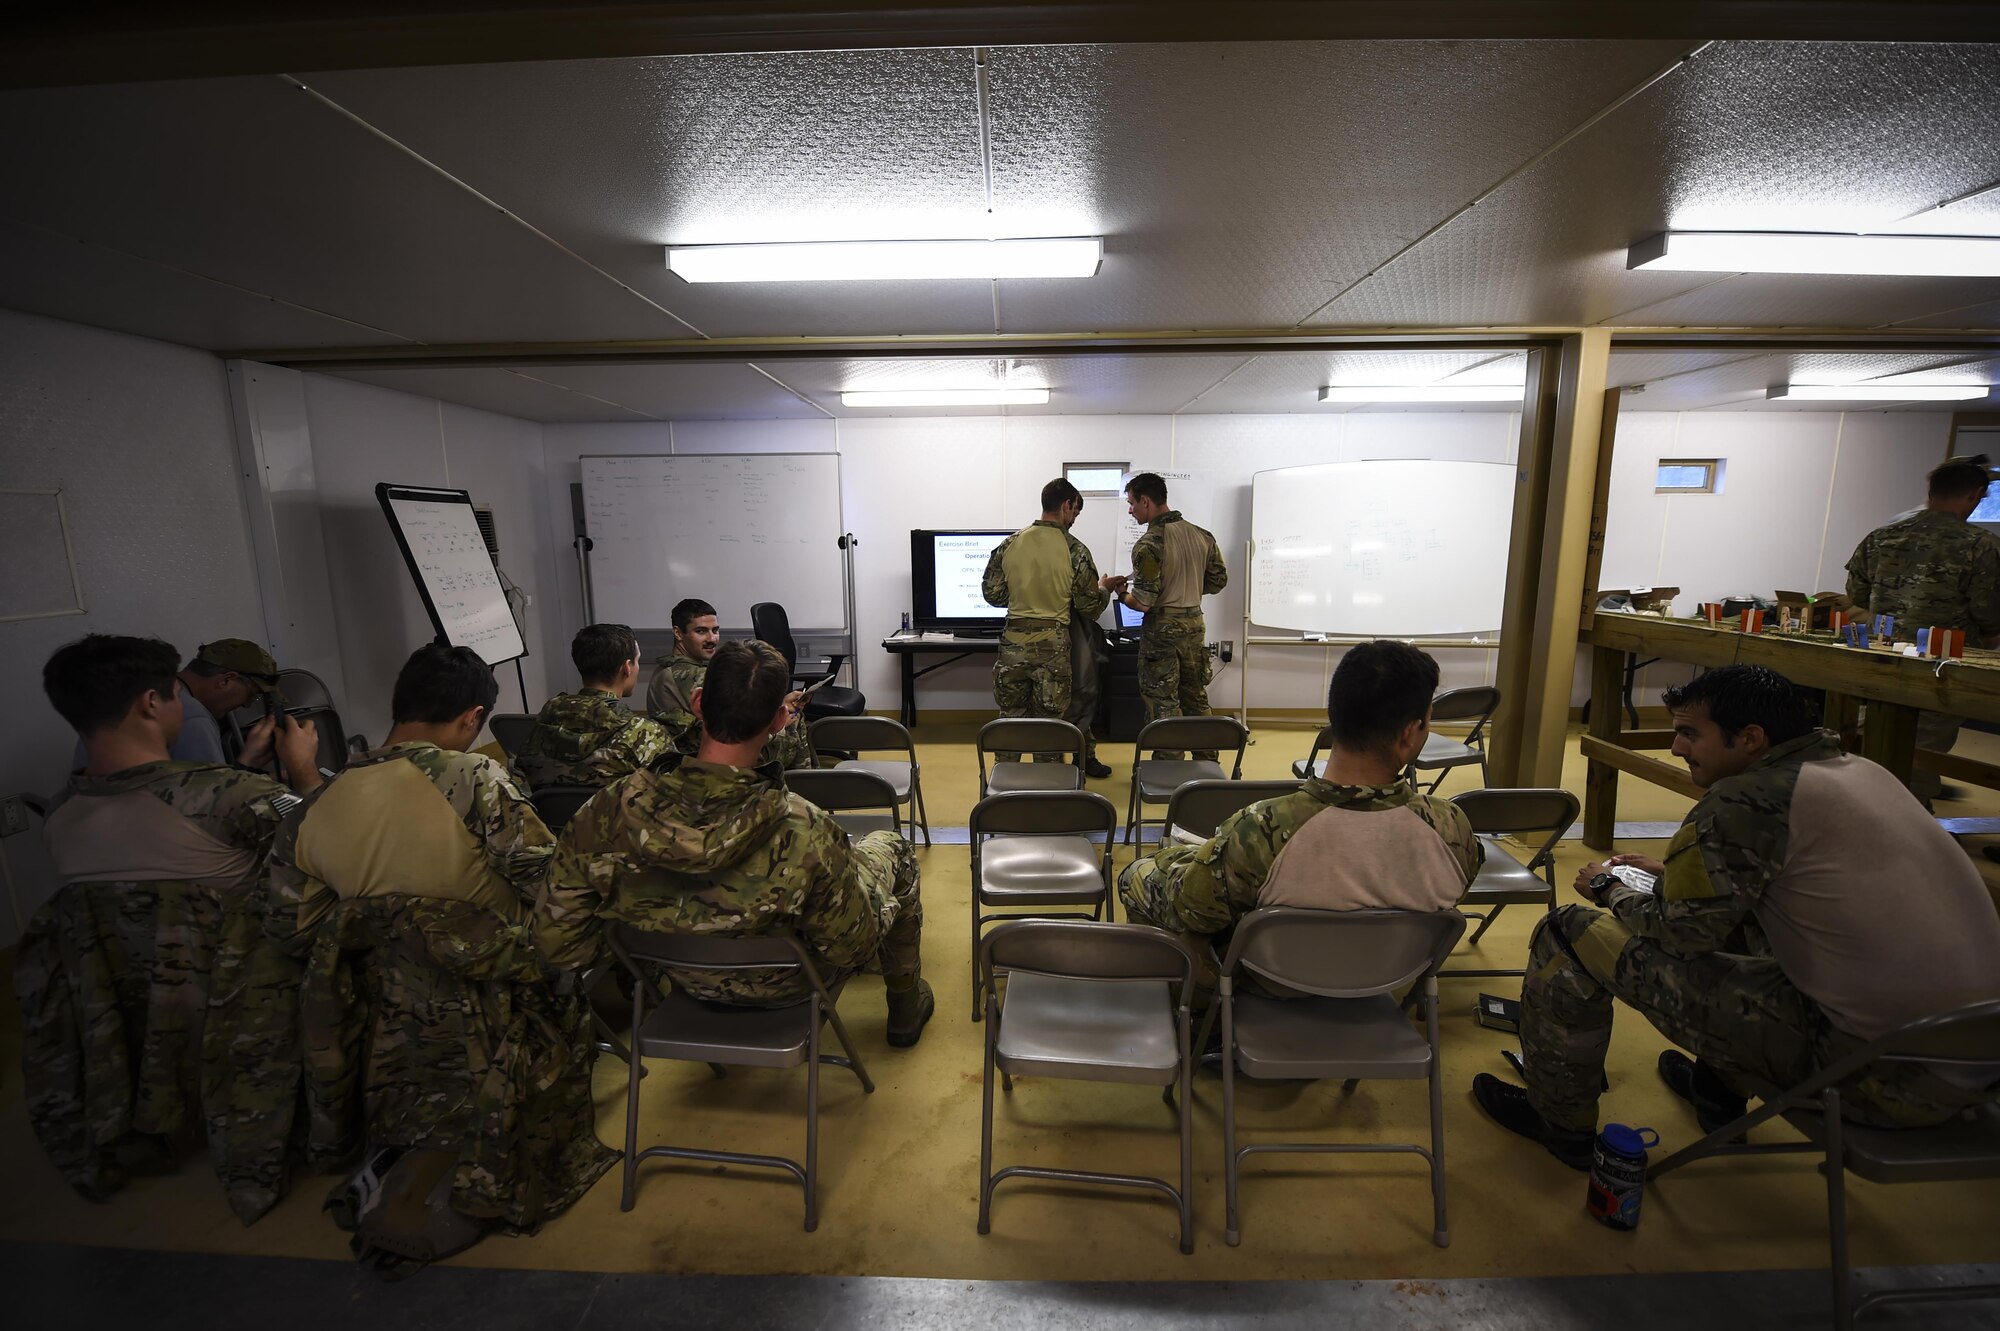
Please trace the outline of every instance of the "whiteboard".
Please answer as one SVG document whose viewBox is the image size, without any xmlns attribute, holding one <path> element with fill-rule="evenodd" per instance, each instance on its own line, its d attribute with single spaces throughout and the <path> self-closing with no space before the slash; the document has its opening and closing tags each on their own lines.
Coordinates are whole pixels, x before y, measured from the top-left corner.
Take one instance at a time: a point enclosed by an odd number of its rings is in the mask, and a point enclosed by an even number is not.
<svg viewBox="0 0 2000 1331">
<path fill-rule="evenodd" d="M 594 614 L 597 620 L 664 632 L 671 624 L 671 607 L 682 598 L 697 597 L 714 605 L 725 629 L 748 629 L 751 604 L 767 600 L 785 605 L 794 634 L 847 630 L 839 464 L 837 453 L 582 457 L 581 462 Z"/>
<path fill-rule="evenodd" d="M 527 651 L 474 515 L 471 499 L 467 491 L 396 486 L 381 482 L 375 489 L 438 634 L 450 645 L 472 648 L 490 665 L 524 656 Z"/>
<path fill-rule="evenodd" d="M 1467 633 L 1499 628 L 1517 471 L 1512 465 L 1431 459 L 1337 463 L 1257 472 L 1253 478 L 1250 619 L 1261 626 L 1358 635 L 1406 636 Z"/>
</svg>

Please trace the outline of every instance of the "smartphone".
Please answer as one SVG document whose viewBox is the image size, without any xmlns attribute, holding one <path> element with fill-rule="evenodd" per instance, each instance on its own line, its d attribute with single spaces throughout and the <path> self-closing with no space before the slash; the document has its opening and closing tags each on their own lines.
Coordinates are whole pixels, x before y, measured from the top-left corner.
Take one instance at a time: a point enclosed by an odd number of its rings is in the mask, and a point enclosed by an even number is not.
<svg viewBox="0 0 2000 1331">
<path fill-rule="evenodd" d="M 274 720 L 285 711 L 283 700 L 277 692 L 271 691 L 263 694 L 265 718 Z"/>
</svg>

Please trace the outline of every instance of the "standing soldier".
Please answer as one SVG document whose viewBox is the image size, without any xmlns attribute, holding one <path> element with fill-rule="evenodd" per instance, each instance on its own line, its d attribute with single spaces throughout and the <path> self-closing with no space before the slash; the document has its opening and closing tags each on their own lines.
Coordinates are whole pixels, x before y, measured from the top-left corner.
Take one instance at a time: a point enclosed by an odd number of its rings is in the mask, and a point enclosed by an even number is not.
<svg viewBox="0 0 2000 1331">
<path fill-rule="evenodd" d="M 1227 570 L 1213 536 L 1167 507 L 1167 487 L 1163 477 L 1151 472 L 1131 476 L 1125 487 L 1129 516 L 1148 527 L 1132 549 L 1132 577 L 1106 580 L 1120 590 L 1123 602 L 1145 614 L 1139 649 L 1139 682 L 1146 722 L 1178 715 L 1208 715 L 1206 685 L 1211 677 L 1200 597 L 1221 592 L 1228 584 Z M 1218 760 L 1217 752 L 1196 751 L 1194 759 Z"/>
<path fill-rule="evenodd" d="M 1930 471 L 1926 507 L 1875 530 L 1861 540 L 1847 564 L 1847 597 L 1873 614 L 1891 614 L 1909 638 L 1918 628 L 1939 627 L 1964 629 L 1973 645 L 1989 647 L 2000 643 L 2000 546 L 1967 521 L 1986 494 L 1989 478 L 1985 467 L 1976 462 L 1953 460 Z M 1947 752 L 1955 742 L 1963 718 L 1927 711 L 1918 713 L 1916 741 L 1921 748 Z M 1912 789 L 1927 805 L 1942 792 L 1937 774 L 1919 771 L 1913 775 Z"/>
<path fill-rule="evenodd" d="M 1108 603 L 1107 579 L 1100 580 L 1090 550 L 1069 532 L 1084 506 L 1081 495 L 1067 479 L 1058 478 L 1042 488 L 1042 517 L 994 548 L 981 581 L 986 602 L 1009 609 L 994 674 L 995 700 L 1003 717 L 1041 717 L 1076 721 L 1083 733 L 1085 770 L 1092 777 L 1110 777 L 1111 768 L 1097 760 L 1088 716 L 1079 718 L 1072 706 L 1072 653 L 1073 615 L 1087 624 L 1101 614 Z M 1003 761 L 1019 755 L 1002 753 Z"/>
</svg>

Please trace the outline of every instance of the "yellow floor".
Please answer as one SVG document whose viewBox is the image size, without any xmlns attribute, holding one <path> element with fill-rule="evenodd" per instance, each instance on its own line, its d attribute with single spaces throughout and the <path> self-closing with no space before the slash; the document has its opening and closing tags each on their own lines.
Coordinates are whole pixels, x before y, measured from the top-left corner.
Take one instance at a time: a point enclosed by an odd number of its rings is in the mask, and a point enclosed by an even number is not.
<svg viewBox="0 0 2000 1331">
<path fill-rule="evenodd" d="M 1499 1053 L 1512 1039 L 1473 1023 L 1474 994 L 1508 989 L 1509 980 L 1445 980 L 1442 991 L 1452 1246 L 1433 1248 L 1425 1170 L 1416 1156 L 1257 1157 L 1244 1174 L 1242 1247 L 1224 1246 L 1219 1079 L 1196 1082 L 1196 1253 L 1177 1253 L 1173 1211 L 1160 1199 L 1013 1182 L 998 1193 L 990 1237 L 975 1234 L 982 1028 L 968 1021 L 968 850 L 941 845 L 922 854 L 926 968 L 941 1005 L 919 1048 L 894 1052 L 882 1041 L 883 990 L 871 977 L 851 983 L 841 1007 L 879 1086 L 871 1097 L 837 1068 L 824 1077 L 820 1230 L 804 1234 L 797 1186 L 761 1172 L 648 1162 L 633 1213 L 621 1214 L 616 1170 L 567 1214 L 531 1238 L 490 1240 L 454 1260 L 472 1266 L 734 1274 L 814 1274 L 1027 1279 L 1237 1279 L 1536 1275 L 1823 1266 L 1826 1260 L 1825 1192 L 1810 1161 L 1784 1157 L 1703 1165 L 1649 1189 L 1641 1231 L 1614 1234 L 1582 1214 L 1583 1178 L 1484 1120 L 1467 1093 L 1475 1072 L 1507 1073 Z M 106 1206 L 82 1202 L 63 1185 L 31 1140 L 11 1066 L 0 1091 L 0 1238 L 346 1260 L 346 1239 L 319 1213 L 330 1179 L 305 1177 L 273 1214 L 247 1230 L 234 1222 L 205 1166 L 135 1183 Z M 1145 1089 L 1026 1079 L 997 1108 L 997 1161 L 1169 1174 L 1176 1168 L 1172 1113 Z M 736 1070 L 719 1082 L 698 1066 L 656 1064 L 645 1083 L 640 1139 L 795 1154 L 802 1149 L 803 1073 Z M 1991 1261 L 2000 1258 L 2000 1187 L 1965 1185 L 1890 1190 L 1855 1181 L 1849 1195 L 1855 1258 L 1859 1264 Z M 1245 1138 L 1423 1139 L 1424 1084 L 1376 1082 L 1343 1098 L 1337 1085 L 1244 1084 L 1239 1100 Z M 1697 1136 L 1690 1113 L 1662 1088 L 1652 1068 L 1662 1041 L 1642 1019 L 1619 1013 L 1605 1117 L 1659 1128 L 1669 1150 Z M 929 811 L 935 825 L 962 825 L 977 785 L 966 734 L 942 728 L 922 736 Z M 1280 776 L 1309 743 L 1309 731 L 1264 730 L 1249 751 L 1246 776 Z M 1537 911 L 1514 907 L 1484 939 L 1476 955 L 1490 966 L 1518 965 Z M 622 1142 L 625 1067 L 605 1057 L 596 1078 L 602 1139 Z M 1628 778 L 1619 815 L 1626 820 L 1678 820 L 1687 801 Z M 2000 813 L 2000 798 L 1985 793 L 1946 812 Z M 1563 883 L 1587 855 L 1571 841 L 1560 852 Z M 1127 784 L 1118 777 L 1092 784 L 1123 808 Z M 1106 746 L 1104 757 L 1122 772 L 1130 746 Z M 1995 745 L 1990 736 L 1967 735 L 1968 752 Z M 1567 783 L 1582 789 L 1573 741 Z M 1473 786 L 1477 773 L 1447 782 L 1446 793 Z"/>
</svg>

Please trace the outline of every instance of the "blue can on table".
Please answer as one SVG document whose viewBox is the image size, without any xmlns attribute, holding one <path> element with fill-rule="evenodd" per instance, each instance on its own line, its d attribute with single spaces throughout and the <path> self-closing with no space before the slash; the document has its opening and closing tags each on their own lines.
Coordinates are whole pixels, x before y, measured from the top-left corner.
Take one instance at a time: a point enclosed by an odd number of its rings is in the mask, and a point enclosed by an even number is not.
<svg viewBox="0 0 2000 1331">
<path fill-rule="evenodd" d="M 1639 1222 L 1648 1147 L 1657 1146 L 1660 1139 L 1655 1130 L 1612 1123 L 1605 1125 L 1593 1145 L 1593 1155 L 1585 1206 L 1590 1215 L 1611 1228 L 1628 1231 L 1636 1228 Z"/>
</svg>

